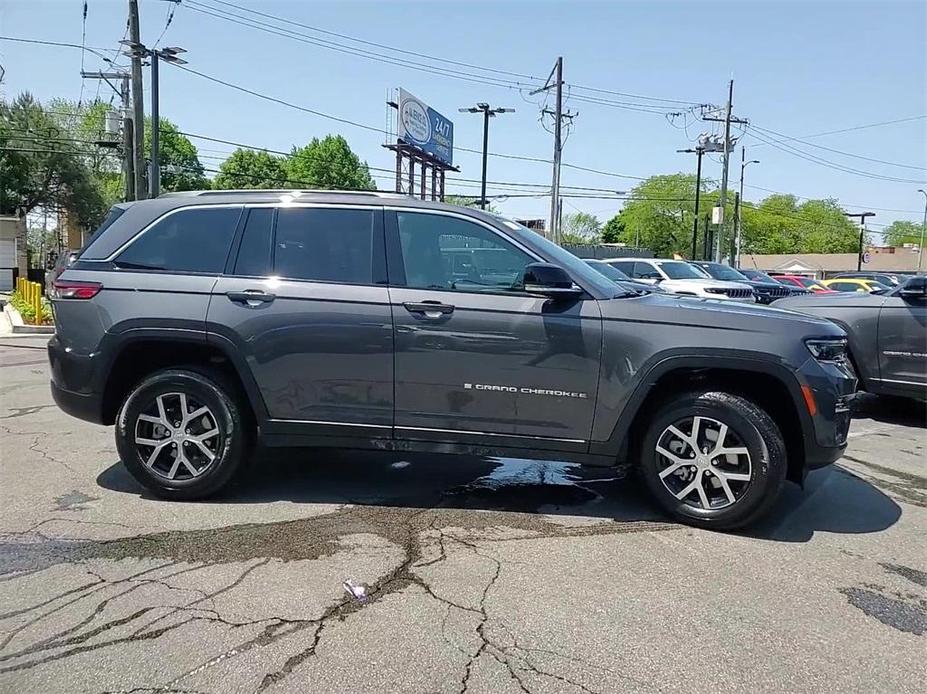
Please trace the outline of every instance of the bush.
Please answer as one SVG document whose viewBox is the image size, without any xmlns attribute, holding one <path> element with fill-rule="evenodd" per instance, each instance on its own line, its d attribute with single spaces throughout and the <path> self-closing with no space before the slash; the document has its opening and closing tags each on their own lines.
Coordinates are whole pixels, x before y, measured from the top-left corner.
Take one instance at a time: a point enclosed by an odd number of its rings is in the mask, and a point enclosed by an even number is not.
<svg viewBox="0 0 927 694">
<path fill-rule="evenodd" d="M 12 293 L 10 302 L 14 308 L 18 311 L 25 323 L 31 324 L 35 324 L 35 311 L 33 306 L 28 302 L 18 293 Z M 42 297 L 41 304 L 41 324 L 52 324 L 52 314 L 51 309 L 46 299 Z"/>
</svg>

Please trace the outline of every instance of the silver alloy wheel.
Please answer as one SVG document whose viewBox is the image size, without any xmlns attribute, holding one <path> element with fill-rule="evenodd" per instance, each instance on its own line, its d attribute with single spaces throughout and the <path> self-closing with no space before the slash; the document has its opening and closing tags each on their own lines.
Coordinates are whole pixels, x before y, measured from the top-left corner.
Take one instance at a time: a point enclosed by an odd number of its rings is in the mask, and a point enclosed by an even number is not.
<svg viewBox="0 0 927 694">
<path fill-rule="evenodd" d="M 709 417 L 694 416 L 677 421 L 667 427 L 658 438 L 655 449 L 658 456 L 659 477 L 666 488 L 674 497 L 695 508 L 715 510 L 725 508 L 737 502 L 749 487 L 752 477 L 752 463 L 749 451 L 734 431 L 721 421 Z"/>
<path fill-rule="evenodd" d="M 185 393 L 174 392 L 159 395 L 143 410 L 136 420 L 134 442 L 144 464 L 154 473 L 169 480 L 186 480 L 202 475 L 214 462 L 219 450 L 222 438 L 217 419 L 209 408 Z"/>
</svg>

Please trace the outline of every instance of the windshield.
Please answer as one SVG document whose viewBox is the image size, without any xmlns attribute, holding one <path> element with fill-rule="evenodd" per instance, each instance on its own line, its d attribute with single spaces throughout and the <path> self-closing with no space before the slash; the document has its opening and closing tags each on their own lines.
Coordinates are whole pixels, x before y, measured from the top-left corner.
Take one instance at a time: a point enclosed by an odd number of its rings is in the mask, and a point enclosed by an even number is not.
<svg viewBox="0 0 927 694">
<path fill-rule="evenodd" d="M 679 279 L 704 279 L 706 275 L 688 263 L 680 261 L 657 261 L 656 264 L 665 275 L 670 279 L 678 280 Z"/>
<path fill-rule="evenodd" d="M 744 281 L 748 279 L 744 274 L 731 267 L 718 263 L 707 263 L 709 264 L 699 265 L 701 269 L 705 270 L 715 279 L 731 281 Z"/>
<path fill-rule="evenodd" d="M 587 264 L 602 275 L 613 281 L 629 281 L 631 278 L 622 271 L 606 263 L 598 262 L 587 262 Z"/>
<path fill-rule="evenodd" d="M 816 280 L 811 278 L 802 277 L 798 279 L 799 283 L 804 287 L 809 288 L 828 289 L 827 287 Z"/>
<path fill-rule="evenodd" d="M 614 295 L 616 287 L 613 282 L 594 270 L 581 259 L 532 230 L 511 220 L 498 215 L 490 215 L 495 219 L 503 224 L 514 237 L 522 239 L 527 243 L 540 247 L 544 253 L 555 263 L 564 269 L 574 278 L 597 288 L 604 294 Z"/>
</svg>

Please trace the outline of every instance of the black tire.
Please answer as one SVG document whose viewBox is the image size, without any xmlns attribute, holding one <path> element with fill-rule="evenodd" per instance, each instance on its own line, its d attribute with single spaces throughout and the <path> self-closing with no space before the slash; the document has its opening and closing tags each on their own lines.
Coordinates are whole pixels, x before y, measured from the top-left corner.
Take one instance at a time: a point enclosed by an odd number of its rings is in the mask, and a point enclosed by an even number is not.
<svg viewBox="0 0 927 694">
<path fill-rule="evenodd" d="M 682 394 L 661 405 L 654 415 L 638 450 L 640 471 L 648 487 L 660 505 L 676 519 L 693 526 L 712 529 L 731 530 L 744 527 L 756 521 L 772 507 L 780 492 L 787 473 L 786 445 L 777 425 L 767 412 L 746 397 L 724 392 L 702 391 Z M 661 471 L 673 466 L 673 462 L 655 450 L 669 426 L 695 416 L 708 418 L 727 425 L 729 431 L 749 453 L 750 480 L 743 483 L 728 482 L 728 487 L 741 493 L 732 504 L 728 498 L 714 499 L 721 504 L 730 504 L 720 508 L 705 508 L 697 489 L 681 500 L 673 494 L 660 477 Z M 715 468 L 709 468 L 702 478 L 708 484 L 721 481 L 708 479 Z M 711 487 L 708 493 L 720 495 L 726 492 L 719 487 Z M 691 481 L 687 479 L 678 483 L 682 488 L 677 492 L 682 494 Z M 679 474 L 694 474 L 686 472 L 684 465 Z"/>
<path fill-rule="evenodd" d="M 219 372 L 203 367 L 187 367 L 159 371 L 151 374 L 134 387 L 122 405 L 117 416 L 115 436 L 117 449 L 123 463 L 138 482 L 159 497 L 174 500 L 193 500 L 211 496 L 230 483 L 246 462 L 250 454 L 252 435 L 250 421 L 240 402 L 237 390 Z M 207 407 L 218 431 L 217 442 L 209 441 L 215 447 L 214 458 L 199 475 L 187 478 L 169 479 L 146 465 L 144 457 L 154 449 L 141 447 L 135 441 L 139 417 L 155 403 L 158 396 L 182 392 L 189 399 Z M 171 455 L 168 445 L 167 455 Z"/>
</svg>

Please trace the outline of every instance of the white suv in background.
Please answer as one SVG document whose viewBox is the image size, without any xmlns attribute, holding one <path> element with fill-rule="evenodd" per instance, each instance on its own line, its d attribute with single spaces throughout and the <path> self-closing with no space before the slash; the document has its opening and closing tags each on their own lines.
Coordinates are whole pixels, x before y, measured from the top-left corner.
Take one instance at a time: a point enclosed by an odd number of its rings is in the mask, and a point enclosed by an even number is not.
<svg viewBox="0 0 927 694">
<path fill-rule="evenodd" d="M 685 261 L 669 259 L 635 258 L 613 258 L 602 261 L 624 272 L 634 280 L 659 285 L 662 289 L 675 294 L 710 299 L 755 303 L 755 296 L 753 290 L 749 285 L 735 282 L 715 280 L 695 266 Z"/>
</svg>

